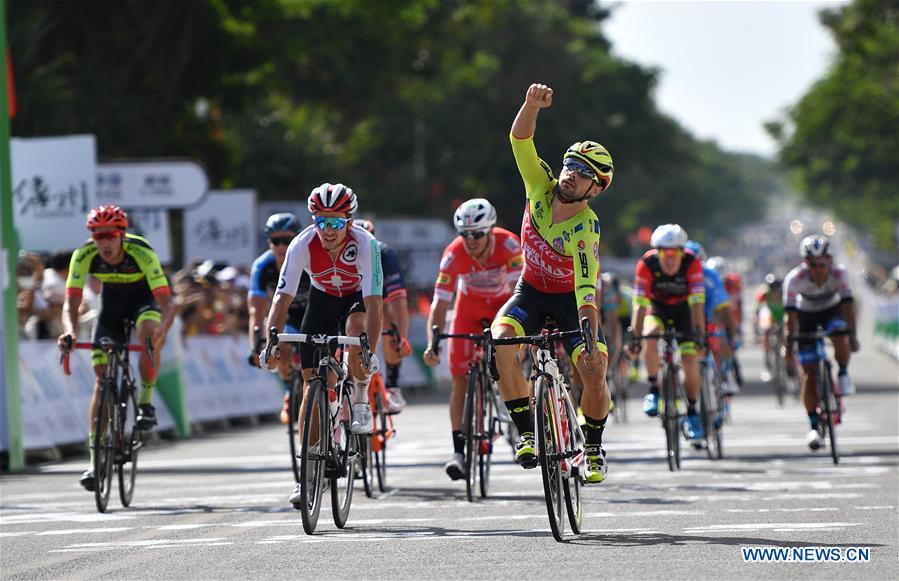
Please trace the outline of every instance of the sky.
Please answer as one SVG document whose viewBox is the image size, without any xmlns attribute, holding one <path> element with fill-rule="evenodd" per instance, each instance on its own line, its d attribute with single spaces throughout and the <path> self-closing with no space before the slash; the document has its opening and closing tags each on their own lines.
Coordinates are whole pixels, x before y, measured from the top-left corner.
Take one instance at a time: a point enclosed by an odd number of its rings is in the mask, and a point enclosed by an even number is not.
<svg viewBox="0 0 899 581">
<path fill-rule="evenodd" d="M 655 96 L 659 108 L 676 119 L 698 138 L 715 140 L 723 149 L 772 156 L 776 149 L 775 142 L 767 136 L 762 124 L 781 116 L 784 110 L 797 102 L 817 80 L 825 75 L 836 52 L 836 47 L 828 31 L 818 22 L 817 12 L 823 8 L 844 5 L 839 1 L 628 1 L 618 3 L 603 30 L 613 43 L 613 52 L 626 59 L 662 70 Z"/>
</svg>

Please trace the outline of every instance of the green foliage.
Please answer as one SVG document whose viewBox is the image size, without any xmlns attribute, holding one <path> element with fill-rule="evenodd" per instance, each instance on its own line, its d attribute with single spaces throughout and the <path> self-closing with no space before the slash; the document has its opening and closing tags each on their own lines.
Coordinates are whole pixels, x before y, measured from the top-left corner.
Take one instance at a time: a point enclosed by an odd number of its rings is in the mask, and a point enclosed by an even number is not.
<svg viewBox="0 0 899 581">
<path fill-rule="evenodd" d="M 821 21 L 831 32 L 837 44 L 839 52 L 828 74 L 811 89 L 790 112 L 787 121 L 769 124 L 769 132 L 781 141 L 781 160 L 792 172 L 794 180 L 808 201 L 834 209 L 839 216 L 861 226 L 884 248 L 895 251 L 897 244 L 893 231 L 899 219 L 899 3 L 894 0 L 857 0 L 844 8 L 822 11 Z"/>
<path fill-rule="evenodd" d="M 536 141 L 540 153 L 554 169 L 570 142 L 594 138 L 608 147 L 617 165 L 613 186 L 593 204 L 602 221 L 605 249 L 625 250 L 624 236 L 640 226 L 679 220 L 692 234 L 715 234 L 711 226 L 726 228 L 758 217 L 764 208 L 771 168 L 763 159 L 725 154 L 716 145 L 697 141 L 655 107 L 652 96 L 657 72 L 614 57 L 602 30 L 609 11 L 591 0 L 442 0 L 223 0 L 193 1 L 91 0 L 76 2 L 13 0 L 9 2 L 12 52 L 22 106 L 13 126 L 16 136 L 82 132 L 96 133 L 102 158 L 183 155 L 199 158 L 208 168 L 214 187 L 253 186 L 267 198 L 300 198 L 322 181 L 342 181 L 355 187 L 365 212 L 449 217 L 456 203 L 480 193 L 498 206 L 501 224 L 517 231 L 523 205 L 522 185 L 508 145 L 509 127 L 530 82 L 545 82 L 555 89 L 554 107 L 541 114 Z"/>
</svg>

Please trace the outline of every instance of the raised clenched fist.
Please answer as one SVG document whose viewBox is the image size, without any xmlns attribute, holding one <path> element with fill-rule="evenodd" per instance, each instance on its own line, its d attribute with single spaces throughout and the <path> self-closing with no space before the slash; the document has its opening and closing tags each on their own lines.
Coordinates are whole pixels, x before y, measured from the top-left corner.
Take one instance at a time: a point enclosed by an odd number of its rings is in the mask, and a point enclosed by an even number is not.
<svg viewBox="0 0 899 581">
<path fill-rule="evenodd" d="M 553 89 L 543 84 L 532 84 L 528 89 L 526 96 L 526 103 L 541 108 L 549 108 L 552 104 Z"/>
</svg>

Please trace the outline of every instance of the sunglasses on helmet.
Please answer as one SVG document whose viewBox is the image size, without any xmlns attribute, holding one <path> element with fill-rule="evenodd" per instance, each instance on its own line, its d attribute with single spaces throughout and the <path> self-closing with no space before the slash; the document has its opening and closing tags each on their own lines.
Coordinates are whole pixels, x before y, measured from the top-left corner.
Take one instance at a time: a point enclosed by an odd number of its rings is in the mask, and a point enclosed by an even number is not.
<svg viewBox="0 0 899 581">
<path fill-rule="evenodd" d="M 318 230 L 324 230 L 330 228 L 336 230 L 340 230 L 346 227 L 348 220 L 347 218 L 333 217 L 324 217 L 320 216 L 315 218 L 315 224 Z"/>
<path fill-rule="evenodd" d="M 274 246 L 284 245 L 285 246 L 290 244 L 293 238 L 289 236 L 277 236 L 275 237 L 269 237 L 268 242 Z"/>
<path fill-rule="evenodd" d="M 587 165 L 579 161 L 571 159 L 568 159 L 563 162 L 563 167 L 568 170 L 576 173 L 582 177 L 588 179 L 596 179 L 596 173 Z"/>
<path fill-rule="evenodd" d="M 459 234 L 462 237 L 466 239 L 478 240 L 484 237 L 488 234 L 488 230 L 466 230 L 464 231 L 460 231 Z"/>
<path fill-rule="evenodd" d="M 122 232 L 118 230 L 113 231 L 101 232 L 93 232 L 91 235 L 92 239 L 96 241 L 106 240 L 110 240 L 118 238 L 122 235 Z"/>
</svg>

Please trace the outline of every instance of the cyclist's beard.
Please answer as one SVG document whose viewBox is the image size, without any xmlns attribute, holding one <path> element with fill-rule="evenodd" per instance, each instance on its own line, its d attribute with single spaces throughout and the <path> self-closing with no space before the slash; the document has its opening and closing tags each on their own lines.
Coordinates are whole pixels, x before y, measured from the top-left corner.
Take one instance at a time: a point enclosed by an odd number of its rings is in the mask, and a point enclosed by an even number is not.
<svg viewBox="0 0 899 581">
<path fill-rule="evenodd" d="M 556 189 L 557 197 L 562 203 L 571 204 L 582 202 L 590 199 L 590 193 L 595 183 L 591 183 L 591 185 L 583 196 L 577 197 L 576 198 L 571 196 L 557 183 Z"/>
</svg>

